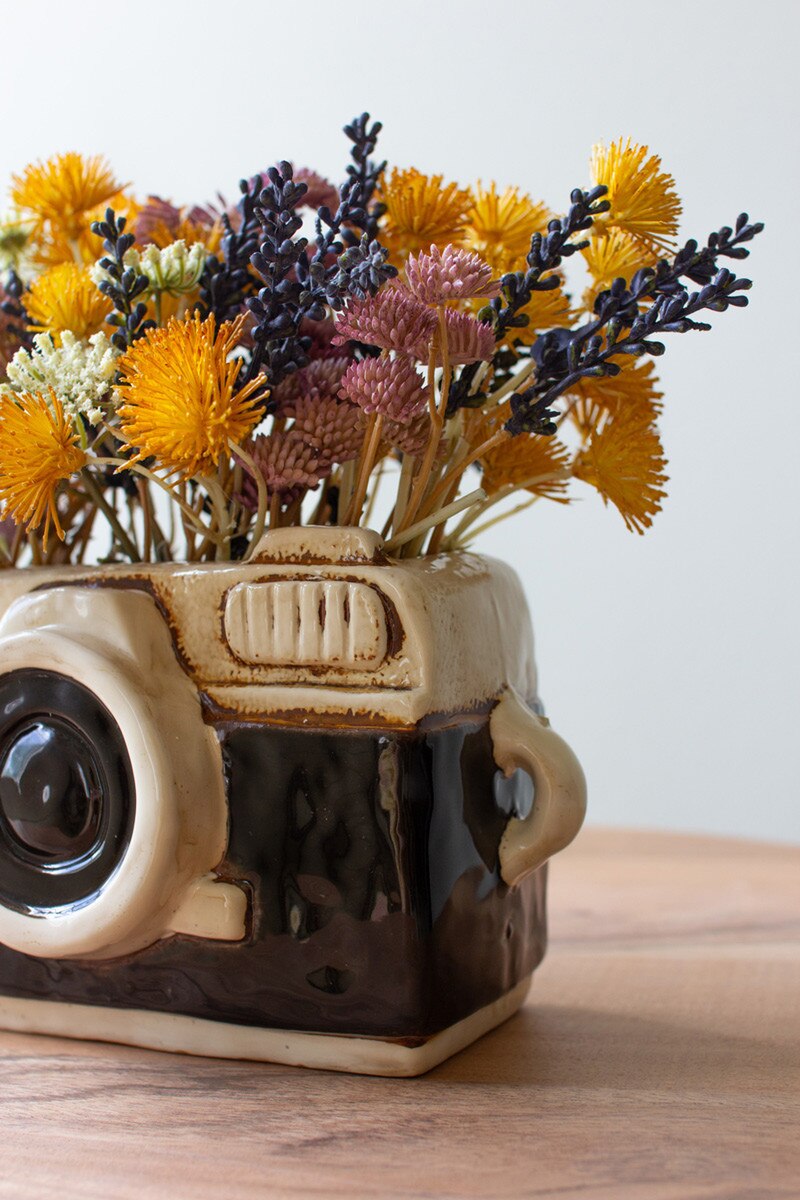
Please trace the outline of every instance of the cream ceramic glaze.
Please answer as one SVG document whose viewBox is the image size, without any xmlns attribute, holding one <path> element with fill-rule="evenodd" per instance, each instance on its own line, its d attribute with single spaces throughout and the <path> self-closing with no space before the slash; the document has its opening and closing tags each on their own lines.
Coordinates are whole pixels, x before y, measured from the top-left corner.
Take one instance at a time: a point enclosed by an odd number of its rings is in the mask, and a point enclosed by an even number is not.
<svg viewBox="0 0 800 1200">
<path fill-rule="evenodd" d="M 309 580 L 305 581 L 279 581 L 266 588 L 260 583 L 235 584 L 228 595 L 225 611 L 225 636 L 232 652 L 244 663 L 278 666 L 289 661 L 301 666 L 334 667 L 344 670 L 377 669 L 385 659 L 388 646 L 387 619 L 379 593 L 367 584 L 342 580 Z"/>
<path fill-rule="evenodd" d="M 243 893 L 231 885 L 214 883 L 207 875 L 225 853 L 227 821 L 220 750 L 214 734 L 203 722 L 197 692 L 177 662 L 167 627 L 152 598 L 141 591 L 55 586 L 18 598 L 0 620 L 0 662 L 3 675 L 22 668 L 43 669 L 65 675 L 91 690 L 115 717 L 130 756 L 137 796 L 135 820 L 127 851 L 111 879 L 88 903 L 40 918 L 0 906 L 0 942 L 27 954 L 48 957 L 112 958 L 151 944 L 171 931 L 190 929 L 201 936 L 239 938 L 244 934 Z M 42 583 L 38 571 L 19 572 L 34 585 Z"/>
<path fill-rule="evenodd" d="M 507 775 L 521 766 L 536 780 L 536 800 L 529 818 L 509 822 L 500 850 L 503 879 L 513 885 L 573 838 L 584 815 L 585 785 L 579 765 L 564 743 L 521 700 L 536 695 L 532 634 L 524 596 L 515 572 L 500 562 L 466 554 L 396 562 L 386 559 L 378 535 L 364 530 L 302 528 L 268 533 L 249 563 L 114 566 L 6 571 L 0 577 L 0 673 L 37 667 L 67 675 L 95 693 L 118 723 L 132 763 L 137 801 L 133 833 L 122 863 L 92 901 L 38 918 L 0 906 L 0 941 L 28 956 L 109 958 L 129 953 L 174 932 L 235 941 L 245 935 L 246 893 L 214 877 L 227 845 L 227 817 L 220 747 L 214 731 L 202 718 L 201 694 L 218 714 L 292 726 L 402 729 L 450 722 L 465 714 L 490 712 L 496 762 Z"/>
<path fill-rule="evenodd" d="M 244 564 L 147 564 L 0 572 L 0 612 L 25 593 L 67 584 L 105 591 L 138 588 L 150 595 L 169 621 L 177 653 L 190 680 L 220 711 L 303 724 L 303 711 L 314 721 L 412 728 L 432 715 L 481 710 L 508 685 L 525 698 L 536 694 L 531 630 L 524 594 L 515 573 L 504 563 L 466 553 L 394 563 L 384 557 L 377 535 L 364 530 L 282 529 L 266 536 L 254 560 Z M 261 662 L 266 651 L 255 652 L 252 630 L 248 630 L 242 587 L 270 590 L 283 583 L 279 605 L 297 622 L 311 615 L 311 625 L 270 643 L 269 658 L 282 646 L 287 652 L 282 662 Z M 345 622 L 344 590 L 326 609 L 326 632 L 320 629 L 320 606 L 307 603 L 308 583 L 319 597 L 319 584 L 358 584 L 363 611 L 356 621 L 369 641 L 354 652 Z M 133 656 L 146 653 L 143 629 Z M 331 657 L 323 662 L 327 636 L 334 643 Z M 295 646 L 308 656 L 304 663 L 292 657 Z M 384 629 L 387 637 L 385 654 L 378 664 Z M 328 616 L 338 622 L 338 629 L 327 631 Z M 130 629 L 124 635 L 136 642 L 138 630 Z"/>
<path fill-rule="evenodd" d="M 504 692 L 491 714 L 490 724 L 495 760 L 508 777 L 517 769 L 523 769 L 532 776 L 535 786 L 535 804 L 526 819 L 512 818 L 506 828 L 499 850 L 501 873 L 506 884 L 513 885 L 571 842 L 582 823 L 586 806 L 586 787 L 584 774 L 576 757 L 568 745 L 550 728 L 548 722 L 531 711 L 513 691 Z"/>
<path fill-rule="evenodd" d="M 236 1058 L 360 1074 L 399 1077 L 415 1076 L 427 1072 L 512 1016 L 522 1006 L 530 986 L 529 976 L 498 1000 L 477 1011 L 418 1046 L 405 1046 L 400 1041 L 249 1027 L 167 1013 L 125 1009 L 112 1009 L 43 1000 L 21 1000 L 0 995 L 0 1027 L 21 1032 L 34 1032 L 57 1036 L 116 1042 L 159 1050 L 221 1058 Z"/>
</svg>

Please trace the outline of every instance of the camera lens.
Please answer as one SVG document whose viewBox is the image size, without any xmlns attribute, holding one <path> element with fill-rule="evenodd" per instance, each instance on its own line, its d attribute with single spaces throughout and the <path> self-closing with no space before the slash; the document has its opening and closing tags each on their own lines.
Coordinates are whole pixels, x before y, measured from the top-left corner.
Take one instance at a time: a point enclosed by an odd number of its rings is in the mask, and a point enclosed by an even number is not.
<svg viewBox="0 0 800 1200">
<path fill-rule="evenodd" d="M 91 849 L 99 833 L 102 797 L 102 785 L 92 750 L 78 731 L 63 720 L 50 716 L 23 725 L 7 734 L 0 761 L 0 813 L 23 850 L 38 856 L 44 861 L 60 862 L 81 857 Z"/>
<path fill-rule="evenodd" d="M 0 906 L 39 916 L 84 904 L 107 886 L 125 854 L 134 824 L 136 801 L 133 773 L 123 736 L 113 716 L 92 691 L 68 676 L 41 669 L 21 669 L 0 676 Z"/>
</svg>

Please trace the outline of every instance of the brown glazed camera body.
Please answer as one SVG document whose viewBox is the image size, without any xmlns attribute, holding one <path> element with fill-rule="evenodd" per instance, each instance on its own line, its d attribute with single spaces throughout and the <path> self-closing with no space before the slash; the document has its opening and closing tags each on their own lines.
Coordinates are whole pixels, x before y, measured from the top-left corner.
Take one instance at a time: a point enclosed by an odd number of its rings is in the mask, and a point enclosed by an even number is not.
<svg viewBox="0 0 800 1200">
<path fill-rule="evenodd" d="M 545 861 L 577 833 L 585 806 L 584 775 L 569 748 L 538 715 L 531 631 L 524 596 L 514 572 L 496 561 L 466 554 L 397 562 L 385 558 L 378 536 L 365 530 L 299 528 L 268 533 L 248 563 L 35 569 L 0 575 L 0 1025 L 7 1028 L 117 1041 L 164 1049 L 393 1075 L 422 1073 L 509 1016 L 522 1002 L 545 947 Z"/>
</svg>

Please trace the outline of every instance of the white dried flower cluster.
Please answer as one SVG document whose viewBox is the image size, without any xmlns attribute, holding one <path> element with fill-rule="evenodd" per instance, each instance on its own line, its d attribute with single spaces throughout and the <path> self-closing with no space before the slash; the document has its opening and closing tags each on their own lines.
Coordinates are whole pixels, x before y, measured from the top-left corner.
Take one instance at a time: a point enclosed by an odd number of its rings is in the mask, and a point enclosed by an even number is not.
<svg viewBox="0 0 800 1200">
<path fill-rule="evenodd" d="M 96 333 L 87 340 L 80 340 L 67 330 L 60 334 L 60 345 L 56 345 L 51 336 L 44 333 L 34 336 L 32 351 L 18 350 L 7 368 L 7 384 L 2 391 L 41 393 L 53 388 L 67 413 L 84 416 L 95 425 L 103 415 L 101 403 L 110 390 L 119 354 L 104 333 Z"/>
<path fill-rule="evenodd" d="M 125 254 L 124 265 L 147 277 L 151 291 L 170 294 L 175 297 L 191 293 L 199 284 L 208 254 L 207 248 L 199 242 L 189 247 L 180 238 L 163 249 L 150 244 L 142 250 L 134 247 Z M 110 278 L 99 262 L 92 270 L 93 279 L 98 284 Z"/>
</svg>

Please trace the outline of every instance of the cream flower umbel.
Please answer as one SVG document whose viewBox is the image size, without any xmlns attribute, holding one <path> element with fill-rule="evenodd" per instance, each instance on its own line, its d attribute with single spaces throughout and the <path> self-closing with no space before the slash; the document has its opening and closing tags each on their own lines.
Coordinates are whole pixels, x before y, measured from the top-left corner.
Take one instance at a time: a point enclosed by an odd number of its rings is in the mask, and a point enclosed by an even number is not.
<svg viewBox="0 0 800 1200">
<path fill-rule="evenodd" d="M 62 331 L 59 346 L 48 333 L 40 333 L 33 338 L 33 350 L 19 349 L 7 367 L 7 392 L 38 394 L 52 390 L 58 397 L 66 414 L 70 416 L 84 416 L 95 425 L 103 415 L 102 402 L 109 392 L 116 369 L 118 354 L 104 333 L 96 333 L 87 340 L 78 339 L 70 331 Z"/>
<path fill-rule="evenodd" d="M 188 247 L 184 241 L 179 239 L 162 249 L 151 243 L 142 250 L 133 247 L 125 255 L 124 262 L 126 266 L 147 277 L 152 292 L 166 293 L 176 297 L 192 293 L 199 284 L 208 254 L 207 248 L 199 241 Z M 92 270 L 92 278 L 98 284 L 110 278 L 99 262 Z"/>
</svg>

